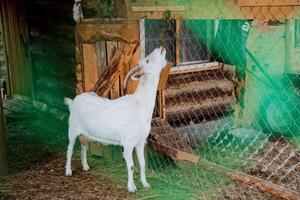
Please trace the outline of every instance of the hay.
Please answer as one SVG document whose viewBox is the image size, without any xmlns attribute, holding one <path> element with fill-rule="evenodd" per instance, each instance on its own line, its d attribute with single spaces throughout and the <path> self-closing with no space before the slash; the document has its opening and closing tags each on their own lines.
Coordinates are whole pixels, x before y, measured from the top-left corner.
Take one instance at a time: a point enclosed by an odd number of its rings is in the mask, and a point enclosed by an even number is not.
<svg viewBox="0 0 300 200">
<path fill-rule="evenodd" d="M 11 176 L 4 178 L 3 185 L 0 189 L 0 199 L 129 199 L 128 194 L 125 187 L 121 187 L 112 181 L 102 176 L 98 173 L 88 172 L 83 172 L 79 163 L 74 165 L 73 177 L 64 177 L 65 165 L 65 158 L 61 156 L 57 156 L 51 155 L 31 169 L 24 173 Z"/>
</svg>

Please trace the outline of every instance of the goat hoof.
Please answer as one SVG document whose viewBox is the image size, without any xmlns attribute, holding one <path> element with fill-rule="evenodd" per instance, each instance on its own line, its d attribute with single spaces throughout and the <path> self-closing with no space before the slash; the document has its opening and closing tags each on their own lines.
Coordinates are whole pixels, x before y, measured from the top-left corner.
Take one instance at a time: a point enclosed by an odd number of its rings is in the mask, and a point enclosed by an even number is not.
<svg viewBox="0 0 300 200">
<path fill-rule="evenodd" d="M 84 165 L 83 167 L 83 171 L 88 171 L 89 170 L 89 166 L 88 165 Z"/>
<path fill-rule="evenodd" d="M 144 186 L 142 187 L 147 188 L 151 188 L 150 184 L 147 182 L 145 182 L 141 184 Z"/>
<path fill-rule="evenodd" d="M 72 176 L 72 170 L 70 169 L 66 169 L 65 175 L 68 176 Z"/>
<path fill-rule="evenodd" d="M 132 185 L 128 185 L 128 191 L 132 193 L 136 191 L 137 189 L 135 185 L 133 183 Z"/>
</svg>

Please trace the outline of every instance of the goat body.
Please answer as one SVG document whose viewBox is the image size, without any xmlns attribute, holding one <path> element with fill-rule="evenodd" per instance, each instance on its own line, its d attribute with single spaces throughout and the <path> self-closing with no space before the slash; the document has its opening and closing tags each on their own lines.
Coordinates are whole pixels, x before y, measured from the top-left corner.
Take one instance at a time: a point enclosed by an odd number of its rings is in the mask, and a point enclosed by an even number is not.
<svg viewBox="0 0 300 200">
<path fill-rule="evenodd" d="M 103 144 L 107 144 L 120 145 L 124 147 L 123 155 L 127 163 L 128 175 L 128 190 L 133 193 L 136 189 L 133 179 L 133 171 L 132 150 L 136 148 L 141 174 L 141 180 L 144 187 L 150 187 L 146 179 L 145 172 L 144 147 L 147 138 L 150 132 L 151 123 L 155 102 L 156 92 L 159 80 L 160 72 L 166 63 L 165 58 L 166 51 L 162 48 L 153 51 L 150 55 L 145 58 L 140 60 L 138 66 L 131 70 L 127 75 L 136 80 L 136 77 L 140 77 L 140 81 L 134 94 L 124 96 L 114 100 L 110 100 L 99 96 L 93 92 L 79 94 L 73 101 L 65 97 L 65 102 L 69 107 L 70 112 L 69 123 L 69 143 L 67 156 L 66 173 L 67 177 L 72 175 L 71 166 L 71 158 L 75 141 L 79 135 L 83 135 L 91 140 L 97 141 Z M 81 153 L 83 169 L 88 170 L 89 168 L 86 157 L 86 148 L 83 144 Z"/>
</svg>

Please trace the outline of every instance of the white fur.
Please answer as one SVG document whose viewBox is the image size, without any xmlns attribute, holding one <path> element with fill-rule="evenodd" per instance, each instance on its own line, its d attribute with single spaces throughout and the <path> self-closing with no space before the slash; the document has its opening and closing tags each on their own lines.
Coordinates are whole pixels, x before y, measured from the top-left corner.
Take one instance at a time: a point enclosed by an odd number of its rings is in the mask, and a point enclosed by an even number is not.
<svg viewBox="0 0 300 200">
<path fill-rule="evenodd" d="M 129 75 L 134 78 L 138 73 L 142 74 L 137 90 L 134 94 L 124 96 L 114 100 L 110 100 L 106 98 L 100 97 L 94 93 L 83 93 L 75 97 L 74 101 L 65 97 L 65 102 L 69 107 L 70 112 L 69 123 L 69 143 L 67 155 L 66 172 L 66 176 L 72 176 L 71 165 L 71 160 L 74 144 L 77 137 L 82 134 L 92 140 L 105 144 L 121 145 L 124 149 L 123 156 L 126 161 L 128 173 L 128 191 L 133 192 L 137 190 L 133 180 L 133 163 L 132 154 L 134 147 L 136 150 L 140 167 L 140 178 L 144 187 L 150 187 L 146 179 L 145 171 L 144 147 L 150 131 L 151 121 L 155 104 L 156 94 L 160 73 L 163 68 L 166 64 L 165 56 L 167 51 L 163 48 L 156 48 L 150 55 L 145 58 L 140 60 L 137 68 L 138 72 L 133 73 L 132 69 Z M 86 148 L 83 146 L 81 155 L 83 168 L 86 172 L 89 168 L 86 157 Z"/>
</svg>

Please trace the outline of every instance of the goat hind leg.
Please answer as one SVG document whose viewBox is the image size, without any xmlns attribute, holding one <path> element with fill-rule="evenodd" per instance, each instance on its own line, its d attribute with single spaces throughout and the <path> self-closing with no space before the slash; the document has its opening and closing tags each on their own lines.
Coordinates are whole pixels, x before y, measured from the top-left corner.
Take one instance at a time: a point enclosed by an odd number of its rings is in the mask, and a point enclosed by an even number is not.
<svg viewBox="0 0 300 200">
<path fill-rule="evenodd" d="M 144 188 L 149 188 L 151 187 L 147 181 L 146 179 L 145 168 L 145 164 L 144 149 L 145 143 L 141 143 L 136 146 L 136 151 L 139 163 L 140 169 L 140 179 Z"/>
<path fill-rule="evenodd" d="M 129 193 L 130 192 L 135 192 L 137 189 L 134 183 L 133 176 L 134 165 L 132 156 L 133 148 L 135 147 L 131 146 L 124 146 L 124 149 L 123 156 L 126 161 L 128 173 L 128 181 L 127 185 Z"/>
<path fill-rule="evenodd" d="M 83 171 L 87 171 L 89 170 L 89 166 L 87 162 L 87 146 L 85 145 L 81 145 L 81 159 L 82 163 Z"/>
</svg>

